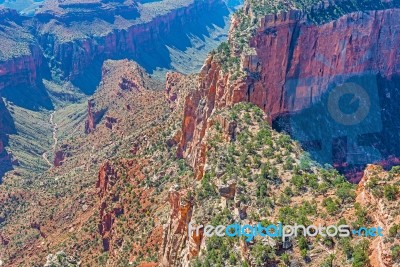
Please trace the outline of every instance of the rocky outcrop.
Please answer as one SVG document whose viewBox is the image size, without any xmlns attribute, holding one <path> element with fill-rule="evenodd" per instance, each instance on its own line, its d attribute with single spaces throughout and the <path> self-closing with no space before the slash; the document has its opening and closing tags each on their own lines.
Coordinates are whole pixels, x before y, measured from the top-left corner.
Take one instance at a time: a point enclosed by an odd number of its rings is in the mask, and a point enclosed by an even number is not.
<svg viewBox="0 0 400 267">
<path fill-rule="evenodd" d="M 174 266 L 180 262 L 187 262 L 188 258 L 188 251 L 182 249 L 188 240 L 188 225 L 191 219 L 193 206 L 193 199 L 185 199 L 185 192 L 181 191 L 174 187 L 170 189 L 168 200 L 171 208 L 169 220 L 165 226 L 164 224 L 164 232 L 162 248 L 160 255 L 161 261 L 160 266 Z"/>
<path fill-rule="evenodd" d="M 54 159 L 53 163 L 55 167 L 59 167 L 59 166 L 63 165 L 66 158 L 71 156 L 72 155 L 70 151 L 70 146 L 67 144 L 63 144 L 58 151 L 55 152 Z"/>
<path fill-rule="evenodd" d="M 43 267 L 59 267 L 63 266 L 70 267 L 77 267 L 81 266 L 81 262 L 78 260 L 76 256 L 69 256 L 63 251 L 58 251 L 57 253 L 53 254 L 49 254 L 46 258 L 46 262 Z"/>
<path fill-rule="evenodd" d="M 375 227 L 379 227 L 385 231 L 387 236 L 387 231 L 393 223 L 393 218 L 390 213 L 387 203 L 385 203 L 384 199 L 375 197 L 371 191 L 367 188 L 367 184 L 371 181 L 372 178 L 378 178 L 382 179 L 385 174 L 380 166 L 373 165 L 369 165 L 365 170 L 356 192 L 357 194 L 356 202 L 368 208 L 370 216 Z M 371 266 L 393 266 L 390 253 L 390 245 L 384 242 L 385 237 L 375 237 L 370 244 L 369 258 Z M 386 183 L 382 181 L 379 181 L 380 186 Z"/>
<path fill-rule="evenodd" d="M 246 81 L 240 80 L 234 81 L 230 80 L 230 74 L 222 72 L 221 67 L 214 59 L 211 55 L 206 61 L 200 73 L 200 79 L 198 89 L 187 97 L 185 103 L 184 117 L 182 125 L 182 137 L 178 147 L 177 156 L 186 158 L 195 170 L 195 174 L 197 179 L 201 178 L 204 171 L 206 144 L 204 137 L 207 129 L 211 126 L 213 122 L 209 121 L 209 118 L 214 111 L 216 109 L 231 105 L 246 100 L 245 96 L 246 88 Z"/>
<path fill-rule="evenodd" d="M 42 54 L 40 48 L 36 46 L 31 46 L 31 55 L 22 55 L 22 56 L 4 61 L 0 61 L 0 90 L 10 87 L 23 86 L 33 87 L 36 85 L 38 78 L 38 72 L 42 64 Z"/>
<path fill-rule="evenodd" d="M 236 192 L 236 183 L 233 181 L 228 184 L 230 185 L 222 185 L 218 187 L 218 189 L 220 196 L 221 196 L 228 199 L 234 199 Z"/>
<path fill-rule="evenodd" d="M 87 113 L 88 113 L 86 122 L 85 123 L 85 133 L 88 134 L 94 131 L 96 126 L 95 121 L 93 107 L 94 109 L 94 104 L 93 100 L 89 100 L 88 103 Z"/>
<path fill-rule="evenodd" d="M 108 190 L 108 188 L 113 186 L 116 182 L 118 178 L 117 172 L 112 168 L 111 164 L 107 160 L 101 167 L 99 171 L 98 178 L 96 185 L 96 188 L 98 188 L 98 194 L 100 198 L 103 198 L 106 194 Z"/>
<path fill-rule="evenodd" d="M 110 251 L 112 244 L 112 227 L 114 223 L 116 218 L 124 212 L 122 207 L 117 204 L 109 203 L 107 196 L 108 196 L 109 190 L 118 180 L 118 175 L 116 171 L 109 162 L 105 162 L 101 167 L 98 176 L 98 180 L 96 186 L 100 200 L 100 221 L 98 226 L 100 234 L 102 238 L 103 247 L 104 251 Z M 119 197 L 117 196 L 112 197 L 112 199 L 116 199 Z"/>
<path fill-rule="evenodd" d="M 0 233 L 0 242 L 3 246 L 7 246 L 9 244 L 10 240 L 2 235 Z M 4 221 L 4 218 L 0 218 L 0 221 Z"/>
<path fill-rule="evenodd" d="M 254 52 L 241 56 L 241 68 L 248 74 L 242 79 L 231 79 L 232 75 L 222 71 L 221 64 L 210 55 L 201 71 L 198 90 L 187 98 L 182 130 L 182 137 L 178 149 L 178 156 L 187 158 L 189 162 L 195 169 L 199 177 L 202 173 L 205 152 L 204 137 L 207 128 L 210 124 L 209 117 L 217 109 L 245 101 L 252 102 L 264 110 L 273 126 L 279 130 L 288 130 L 298 141 L 322 143 L 323 147 L 317 152 L 320 162 L 335 164 L 332 148 L 332 140 L 340 134 L 344 134 L 346 138 L 367 138 L 365 148 L 353 148 L 359 144 L 355 143 L 335 150 L 346 150 L 346 160 L 351 164 L 343 169 L 345 173 L 355 166 L 363 166 L 374 159 L 366 158 L 366 150 L 378 147 L 383 158 L 395 155 L 398 145 L 394 142 L 379 141 L 379 145 L 374 146 L 376 139 L 387 140 L 390 133 L 388 128 L 394 114 L 399 114 L 392 106 L 399 95 L 395 85 L 400 73 L 400 56 L 395 51 L 399 51 L 398 32 L 393 30 L 400 25 L 400 9 L 383 10 L 351 13 L 331 22 L 321 25 L 313 25 L 307 20 L 307 16 L 300 11 L 292 11 L 278 15 L 269 15 L 261 19 L 258 29 L 250 41 L 250 45 Z M 336 114 L 332 114 L 328 100 L 329 94 L 341 84 L 350 84 L 355 88 L 366 91 L 369 96 L 371 109 L 367 117 L 351 128 Z M 316 129 L 325 133 L 316 140 L 314 132 L 298 132 L 299 128 L 311 131 Z M 376 129 L 379 111 L 386 114 L 379 123 L 381 129 Z M 348 157 L 355 154 L 365 155 L 361 160 L 353 160 Z M 240 21 L 233 21 L 232 27 L 237 27 Z M 378 104 L 374 99 L 382 99 Z"/>
<path fill-rule="evenodd" d="M 95 131 L 97 124 L 100 122 L 104 115 L 106 111 L 106 109 L 99 109 L 101 110 L 96 109 L 96 104 L 94 99 L 90 99 L 89 101 L 88 99 L 88 104 L 87 113 L 88 113 L 86 122 L 85 123 L 85 133 L 88 134 L 89 134 Z"/>
<path fill-rule="evenodd" d="M 181 136 L 181 134 L 182 134 L 180 130 L 177 131 L 170 136 L 171 137 L 167 139 L 167 143 L 168 147 L 172 147 L 178 144 L 180 140 Z"/>
<path fill-rule="evenodd" d="M 55 154 L 54 162 L 53 163 L 55 167 L 58 167 L 62 165 L 64 161 L 65 157 L 64 152 L 62 151 L 57 151 Z"/>
<path fill-rule="evenodd" d="M 178 95 L 177 89 L 176 85 L 183 79 L 184 75 L 179 73 L 173 72 L 168 72 L 166 76 L 166 86 L 165 90 L 166 96 L 168 100 L 171 105 L 177 101 Z"/>
<path fill-rule="evenodd" d="M 127 78 L 128 77 L 121 77 L 121 79 L 119 83 L 119 87 L 123 90 L 131 90 L 138 89 L 138 85 L 133 81 L 132 80 Z"/>
<path fill-rule="evenodd" d="M 118 121 L 118 119 L 110 116 L 106 116 L 105 119 L 105 126 L 110 129 L 112 129 L 114 124 L 116 124 Z"/>
</svg>

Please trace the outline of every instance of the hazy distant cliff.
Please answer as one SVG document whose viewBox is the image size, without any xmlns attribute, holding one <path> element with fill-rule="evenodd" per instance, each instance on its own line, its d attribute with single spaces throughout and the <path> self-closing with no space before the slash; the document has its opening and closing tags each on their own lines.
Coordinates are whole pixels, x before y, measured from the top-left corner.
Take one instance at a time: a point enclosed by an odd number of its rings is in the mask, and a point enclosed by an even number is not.
<svg viewBox="0 0 400 267">
<path fill-rule="evenodd" d="M 16 11 L 5 9 L 0 9 L 0 43 L 0 90 L 6 87 L 22 85 L 26 85 L 30 86 L 35 84 L 38 73 L 38 69 L 42 66 L 43 56 L 40 47 L 26 25 L 27 18 L 18 15 Z"/>
<path fill-rule="evenodd" d="M 94 71 L 100 71 L 102 62 L 107 59 L 127 58 L 136 59 L 144 53 L 150 54 L 155 51 L 161 40 L 168 37 L 172 32 L 177 33 L 186 25 L 201 23 L 198 18 L 216 10 L 228 13 L 226 3 L 221 0 L 209 0 L 205 1 L 193 0 L 184 0 L 182 1 L 168 1 L 149 3 L 140 6 L 135 1 L 122 3 L 109 1 L 99 1 L 88 4 L 76 3 L 72 1 L 67 1 L 60 4 L 55 1 L 47 1 L 43 7 L 38 10 L 33 18 L 22 17 L 13 11 L 1 10 L 6 14 L 0 22 L 0 27 L 10 32 L 12 39 L 5 35 L 0 37 L 6 42 L 19 39 L 17 43 L 13 43 L 9 45 L 12 49 L 1 48 L 0 67 L 0 89 L 20 85 L 35 86 L 38 71 L 43 65 L 48 66 L 52 69 L 54 74 L 66 79 L 73 80 L 79 76 L 91 77 Z"/>
<path fill-rule="evenodd" d="M 136 20 L 127 20 L 120 17 L 115 17 L 115 24 L 111 25 L 101 21 L 87 24 L 89 30 L 79 25 L 79 22 L 72 23 L 71 27 L 64 25 L 58 26 L 56 21 L 51 21 L 47 24 L 40 26 L 39 30 L 44 51 L 48 55 L 52 57 L 50 61 L 53 68 L 60 69 L 64 76 L 72 79 L 84 71 L 96 61 L 101 61 L 108 58 L 121 58 L 125 57 L 136 58 L 142 53 L 150 53 L 155 50 L 158 42 L 169 35 L 173 31 L 177 31 L 186 24 L 195 23 L 197 18 L 202 14 L 209 12 L 213 9 L 223 8 L 222 1 L 216 0 L 209 0 L 205 1 L 195 1 L 159 15 L 154 14 L 151 18 L 144 20 L 141 17 Z M 104 27 L 103 32 L 96 28 L 100 26 Z"/>
</svg>

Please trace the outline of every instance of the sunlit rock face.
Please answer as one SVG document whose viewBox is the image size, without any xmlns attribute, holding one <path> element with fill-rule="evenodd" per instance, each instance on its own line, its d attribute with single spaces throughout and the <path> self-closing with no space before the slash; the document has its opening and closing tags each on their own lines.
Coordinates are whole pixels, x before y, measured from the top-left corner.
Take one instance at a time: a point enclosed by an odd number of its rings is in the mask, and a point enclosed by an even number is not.
<svg viewBox="0 0 400 267">
<path fill-rule="evenodd" d="M 201 145 L 209 116 L 215 109 L 232 105 L 237 102 L 248 101 L 257 105 L 265 111 L 274 128 L 288 132 L 306 148 L 318 162 L 331 164 L 344 173 L 353 181 L 358 181 L 366 164 L 372 162 L 381 164 L 388 167 L 396 163 L 400 153 L 398 130 L 399 124 L 397 119 L 400 113 L 397 103 L 400 96 L 399 88 L 400 60 L 399 47 L 400 9 L 383 10 L 351 13 L 331 22 L 316 26 L 308 20 L 306 15 L 299 11 L 292 11 L 278 15 L 269 15 L 262 19 L 255 35 L 250 42 L 255 51 L 253 55 L 242 58 L 242 67 L 250 73 L 258 74 L 243 80 L 231 80 L 229 74 L 221 73 L 221 67 L 211 58 L 204 64 L 198 90 L 188 99 L 183 122 L 182 138 L 177 154 L 188 159 L 201 176 L 203 147 Z"/>
<path fill-rule="evenodd" d="M 352 13 L 337 20 L 320 26 L 313 26 L 306 23 L 299 12 L 291 12 L 281 17 L 268 17 L 262 22 L 263 26 L 253 40 L 253 45 L 257 50 L 261 74 L 260 81 L 256 82 L 253 91 L 249 93 L 249 98 L 265 109 L 277 129 L 285 130 L 302 143 L 320 163 L 329 163 L 346 173 L 350 179 L 357 181 L 360 177 L 358 171 L 363 169 L 367 163 L 380 162 L 385 165 L 394 164 L 400 151 L 397 133 L 398 123 L 393 118 L 398 116 L 399 110 L 394 103 L 399 100 L 398 77 L 400 70 L 398 49 L 400 10 L 389 10 Z"/>
</svg>

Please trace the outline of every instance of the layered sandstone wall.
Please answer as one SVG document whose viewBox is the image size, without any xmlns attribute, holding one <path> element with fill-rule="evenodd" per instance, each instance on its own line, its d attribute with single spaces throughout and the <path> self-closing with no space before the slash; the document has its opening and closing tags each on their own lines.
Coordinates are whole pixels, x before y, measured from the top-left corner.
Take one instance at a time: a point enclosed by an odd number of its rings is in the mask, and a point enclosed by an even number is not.
<svg viewBox="0 0 400 267">
<path fill-rule="evenodd" d="M 43 56 L 41 50 L 38 46 L 31 46 L 31 55 L 23 55 L 19 57 L 0 62 L 0 90 L 10 87 L 25 86 L 35 86 L 38 79 L 39 70 L 43 63 Z"/>
<path fill-rule="evenodd" d="M 292 11 L 278 15 L 270 15 L 260 20 L 255 36 L 250 40 L 250 46 L 256 51 L 251 55 L 244 55 L 241 59 L 241 68 L 247 72 L 246 78 L 236 80 L 231 78 L 231 74 L 223 72 L 220 63 L 211 56 L 206 62 L 201 71 L 198 90 L 187 98 L 182 130 L 182 136 L 178 149 L 178 156 L 185 157 L 195 169 L 197 178 L 201 178 L 204 170 L 206 147 L 204 136 L 209 124 L 208 118 L 216 109 L 245 101 L 254 103 L 265 111 L 270 121 L 282 115 L 295 113 L 311 106 L 321 100 L 331 84 L 337 82 L 344 82 L 347 78 L 366 74 L 384 77 L 389 80 L 394 76 L 400 74 L 399 34 L 400 16 L 400 9 L 389 9 L 379 11 L 357 12 L 346 15 L 334 21 L 321 25 L 314 25 L 308 21 L 306 15 L 299 11 Z M 236 27 L 240 21 L 233 20 L 232 27 Z"/>
<path fill-rule="evenodd" d="M 29 86 L 34 85 L 37 79 L 39 67 L 40 69 L 44 60 L 39 45 L 35 42 L 34 38 L 25 25 L 27 18 L 19 15 L 15 10 L 0 8 L 0 36 L 0 91 L 6 87 L 24 85 Z"/>
<path fill-rule="evenodd" d="M 292 113 L 303 109 L 320 100 L 322 96 L 333 82 L 338 81 L 337 77 L 350 77 L 369 73 L 389 77 L 400 73 L 399 39 L 400 9 L 392 9 L 379 11 L 357 12 L 344 16 L 335 21 L 319 26 L 308 24 L 303 14 L 297 10 L 277 16 L 271 15 L 263 19 L 255 37 L 251 41 L 251 46 L 256 49 L 260 76 L 249 96 L 250 101 L 263 108 L 273 118 L 283 113 Z"/>
<path fill-rule="evenodd" d="M 48 32 L 46 24 L 40 28 L 41 33 L 40 42 L 43 46 L 45 53 L 52 56 L 51 64 L 53 68 L 60 69 L 64 77 L 71 79 L 75 78 L 94 63 L 99 63 L 106 59 L 127 58 L 139 58 L 142 53 L 150 54 L 156 50 L 161 41 L 174 31 L 176 32 L 185 25 L 195 23 L 196 19 L 201 15 L 222 7 L 224 1 L 218 0 L 209 0 L 205 1 L 194 1 L 190 4 L 174 10 L 163 15 L 156 16 L 155 18 L 147 22 L 139 23 L 134 22 L 131 26 L 122 29 L 106 30 L 106 34 L 94 35 L 67 41 L 61 40 L 56 32 Z"/>
<path fill-rule="evenodd" d="M 101 12 L 107 12 L 107 4 L 105 10 L 99 9 L 99 14 L 92 14 L 96 7 L 78 21 L 71 22 L 69 18 L 65 18 L 69 13 L 57 7 L 53 10 L 38 12 L 30 22 L 19 25 L 14 25 L 14 21 L 23 19 L 17 14 L 11 13 L 7 15 L 7 27 L 14 27 L 14 33 L 23 32 L 24 36 L 28 35 L 31 40 L 34 36 L 27 31 L 33 31 L 36 39 L 29 41 L 23 51 L 17 51 L 16 55 L 8 58 L 2 58 L 0 53 L 0 90 L 7 87 L 24 86 L 35 86 L 37 81 L 39 70 L 44 65 L 49 66 L 66 79 L 73 80 L 94 66 L 100 64 L 107 59 L 130 58 L 137 59 L 144 53 L 149 54 L 155 52 L 161 41 L 186 25 L 195 24 L 200 16 L 208 13 L 216 9 L 227 8 L 222 0 L 211 0 L 201 1 L 196 0 L 160 15 L 152 14 L 152 18 L 140 18 L 136 4 L 129 5 L 133 17 L 126 17 L 127 10 L 120 10 L 119 5 L 114 3 L 113 10 L 115 16 L 109 19 L 104 17 Z M 7 54 L 7 50 L 0 47 L 0 51 Z M 0 22 L 0 29 L 2 26 L 4 18 Z M 97 29 L 96 33 L 92 32 Z"/>
</svg>

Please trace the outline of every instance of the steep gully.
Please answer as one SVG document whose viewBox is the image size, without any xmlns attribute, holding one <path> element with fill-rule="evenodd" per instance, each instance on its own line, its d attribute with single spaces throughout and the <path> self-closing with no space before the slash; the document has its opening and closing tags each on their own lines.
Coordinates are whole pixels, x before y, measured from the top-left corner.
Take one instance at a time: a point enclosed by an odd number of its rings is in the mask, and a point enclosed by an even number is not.
<svg viewBox="0 0 400 267">
<path fill-rule="evenodd" d="M 311 24 L 307 21 L 306 15 L 299 11 L 292 11 L 278 15 L 269 15 L 262 19 L 255 35 L 250 41 L 251 47 L 255 49 L 255 54 L 240 57 L 242 68 L 258 75 L 248 75 L 245 79 L 231 80 L 231 74 L 221 72 L 221 65 L 210 56 L 200 73 L 199 89 L 187 98 L 182 130 L 182 136 L 178 150 L 178 156 L 187 158 L 195 170 L 196 178 L 202 178 L 207 147 L 203 140 L 207 128 L 209 124 L 208 119 L 215 110 L 244 101 L 252 102 L 264 110 L 274 128 L 289 133 L 305 147 L 318 162 L 332 164 L 354 182 L 359 182 L 366 164 L 374 162 L 388 168 L 399 162 L 400 146 L 398 131 L 400 125 L 397 119 L 400 114 L 400 110 L 397 103 L 400 97 L 398 86 L 400 79 L 400 42 L 400 9 L 388 9 L 384 10 L 351 13 L 331 22 L 319 26 Z M 357 104 L 369 103 L 367 113 L 360 117 L 353 116 L 350 124 L 342 118 L 346 118 L 345 113 L 356 114 L 358 106 L 352 106 L 353 100 L 347 100 L 346 94 L 355 95 Z M 329 102 L 333 95 L 342 92 L 344 86 L 350 92 L 341 95 L 350 104 L 334 103 Z M 237 27 L 240 21 L 233 21 L 231 27 Z"/>
</svg>

